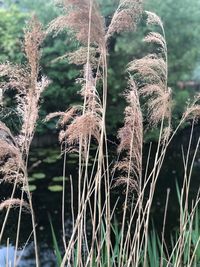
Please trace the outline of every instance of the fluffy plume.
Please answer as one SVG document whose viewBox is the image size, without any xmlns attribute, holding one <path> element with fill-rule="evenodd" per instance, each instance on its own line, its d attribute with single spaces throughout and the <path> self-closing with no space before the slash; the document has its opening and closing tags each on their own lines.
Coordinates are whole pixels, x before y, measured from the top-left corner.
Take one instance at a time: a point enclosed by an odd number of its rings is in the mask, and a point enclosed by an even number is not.
<svg viewBox="0 0 200 267">
<path fill-rule="evenodd" d="M 9 182 L 13 182 L 17 179 L 18 183 L 22 183 L 24 179 L 23 171 L 24 169 L 23 162 L 22 160 L 20 151 L 15 141 L 15 139 L 8 128 L 7 129 L 6 125 L 0 122 L 0 172 L 1 180 Z"/>
<path fill-rule="evenodd" d="M 90 135 L 98 141 L 100 136 L 100 133 L 102 125 L 102 107 L 96 89 L 95 78 L 94 80 L 92 70 L 89 65 L 86 64 L 84 74 L 85 72 L 84 79 L 78 81 L 82 83 L 82 89 L 80 93 L 84 99 L 84 105 L 83 110 L 81 115 L 77 114 L 74 118 L 70 125 L 69 125 L 65 131 L 61 131 L 60 136 L 60 141 L 67 140 L 69 147 L 72 147 L 80 142 L 81 138 L 82 140 L 84 149 L 85 151 Z"/>
<path fill-rule="evenodd" d="M 200 94 L 198 93 L 197 93 L 194 98 L 193 102 L 190 104 L 188 104 L 187 108 L 183 115 L 183 119 L 186 120 L 191 119 L 198 120 L 200 117 L 200 103 L 199 105 L 200 99 Z"/>
<path fill-rule="evenodd" d="M 164 37 L 159 33 L 155 32 L 150 32 L 144 39 L 144 41 L 148 43 L 152 43 L 156 44 L 160 46 L 162 52 L 163 51 L 164 53 L 168 52 L 166 50 L 166 41 Z"/>
<path fill-rule="evenodd" d="M 114 14 L 110 24 L 107 31 L 106 37 L 107 39 L 113 35 L 115 33 L 119 33 L 123 31 L 126 31 L 135 30 L 139 19 L 142 13 L 142 0 L 123 0 L 125 1 L 120 1 L 120 3 L 117 9 Z"/>
<path fill-rule="evenodd" d="M 65 56 L 67 57 L 69 63 L 79 65 L 85 65 L 87 64 L 88 56 L 88 48 L 86 47 L 81 47 L 81 48 L 77 50 L 74 52 L 69 53 Z M 89 54 L 90 62 L 91 66 L 96 67 L 98 64 L 98 58 L 96 56 L 99 52 L 96 48 L 92 47 L 91 46 L 89 50 Z"/>
<path fill-rule="evenodd" d="M 11 89 L 13 89 L 17 91 L 17 93 L 21 94 L 25 93 L 29 83 L 27 76 L 28 76 L 28 70 L 24 67 L 19 65 L 15 65 L 9 62 L 1 64 L 0 65 L 0 77 L 5 78 L 6 78 L 6 81 L 4 83 L 3 78 L 0 84 L 1 85 L 2 95 L 4 94 L 6 90 Z"/>
<path fill-rule="evenodd" d="M 10 130 L 4 123 L 0 122 L 0 139 L 5 141 L 8 142 L 9 145 L 12 145 L 16 147 L 17 146 L 16 143 L 15 139 Z"/>
<path fill-rule="evenodd" d="M 59 57 L 52 61 L 55 62 L 62 60 L 67 59 L 68 63 L 77 65 L 78 66 L 83 66 L 87 64 L 88 58 L 88 53 L 89 55 L 90 63 L 93 68 L 97 68 L 100 62 L 99 60 L 99 56 L 100 52 L 98 48 L 94 47 L 90 47 L 89 51 L 88 52 L 88 47 L 85 47 L 83 46 L 73 52 L 67 53 L 62 56 Z"/>
<path fill-rule="evenodd" d="M 159 17 L 155 14 L 150 12 L 146 12 L 147 16 L 147 24 L 150 25 L 155 24 L 160 26 L 164 35 L 156 32 L 151 32 L 144 38 L 144 42 L 156 44 L 158 47 L 158 53 L 151 54 L 143 57 L 142 59 L 134 60 L 128 64 L 128 71 L 139 74 L 143 82 L 140 85 L 140 93 L 143 97 L 147 98 L 146 104 L 147 108 L 149 121 L 151 125 L 156 125 L 165 118 L 170 122 L 171 112 L 171 89 L 167 85 L 168 76 L 167 47 L 164 30 L 162 22 Z"/>
<path fill-rule="evenodd" d="M 15 146 L 11 145 L 6 141 L 4 141 L 0 139 L 0 163 L 4 163 L 7 159 L 8 161 L 10 157 L 11 158 L 17 162 L 19 156 L 18 152 L 19 152 Z"/>
<path fill-rule="evenodd" d="M 43 31 L 42 30 L 42 24 L 34 17 L 33 17 L 28 24 L 28 25 L 25 31 L 24 46 L 25 53 L 28 63 L 28 65 L 31 71 L 30 72 L 31 85 L 36 88 L 35 84 L 37 80 L 39 69 L 39 62 L 41 55 L 40 47 L 45 37 L 45 35 Z"/>
<path fill-rule="evenodd" d="M 48 85 L 49 81 L 46 77 L 42 77 L 41 81 L 37 81 L 34 86 L 34 87 L 28 89 L 25 95 L 17 95 L 18 106 L 17 108 L 18 112 L 22 118 L 23 119 L 23 123 L 20 135 L 19 134 L 18 141 L 21 148 L 25 143 L 25 150 L 27 150 L 32 139 L 34 133 L 36 122 L 38 118 L 39 102 L 41 94 Z"/>
<path fill-rule="evenodd" d="M 92 137 L 98 142 L 100 137 L 100 133 L 102 125 L 102 107 L 101 102 L 96 90 L 96 82 L 93 76 L 92 70 L 90 64 L 87 64 L 84 69 L 84 78 L 79 80 L 82 86 L 80 93 L 84 100 L 84 107 L 74 107 L 69 109 L 65 112 L 60 112 L 52 113 L 47 116 L 46 120 L 49 120 L 55 117 L 60 117 L 58 124 L 61 128 L 59 139 L 61 143 L 66 143 L 68 152 L 72 151 L 76 151 L 76 145 L 80 144 L 80 140 L 82 140 L 83 151 L 86 151 L 87 144 L 90 137 Z"/>
<path fill-rule="evenodd" d="M 21 147 L 25 145 L 25 151 L 28 151 L 34 132 L 35 126 L 38 116 L 39 105 L 39 101 L 41 94 L 48 85 L 50 83 L 46 77 L 42 77 L 40 81 L 38 81 L 39 67 L 39 62 L 41 55 L 40 47 L 45 37 L 45 35 L 42 29 L 42 25 L 37 21 L 35 16 L 29 23 L 25 32 L 24 48 L 27 59 L 28 65 L 27 63 L 27 68 L 29 71 L 28 76 L 29 82 L 28 86 L 24 95 L 18 95 L 17 99 L 18 101 L 18 111 L 21 115 L 23 119 L 23 123 L 21 133 L 19 139 Z"/>
<path fill-rule="evenodd" d="M 158 25 L 163 31 L 164 26 L 163 28 L 163 24 L 162 21 L 158 15 L 152 12 L 146 11 L 145 12 L 147 15 L 147 25 Z"/>
<path fill-rule="evenodd" d="M 50 23 L 49 27 L 48 32 L 54 31 L 57 33 L 66 29 L 72 30 L 76 35 L 77 40 L 84 44 L 88 44 L 88 33 L 90 17 L 90 1 L 86 0 L 60 0 L 56 2 L 58 2 L 63 8 L 65 14 L 61 15 Z M 100 47 L 103 45 L 104 47 L 104 23 L 102 18 L 98 11 L 97 5 L 94 3 L 92 3 L 91 21 L 91 25 L 90 40 L 92 44 L 95 44 Z"/>
<path fill-rule="evenodd" d="M 146 56 L 141 59 L 135 60 L 129 63 L 128 68 L 127 70 L 131 72 L 138 72 L 150 82 L 152 83 L 161 84 L 163 80 L 165 81 L 167 73 L 165 61 L 161 58 L 160 58 L 155 54 L 151 54 Z"/>
<path fill-rule="evenodd" d="M 171 117 L 171 91 L 169 87 L 167 91 L 166 92 L 161 84 L 151 84 L 143 87 L 140 92 L 141 95 L 149 98 L 147 102 L 148 111 L 149 115 L 150 124 L 156 126 L 162 119 Z"/>
<path fill-rule="evenodd" d="M 17 108 L 18 113 L 22 120 L 22 128 L 17 140 L 19 145 L 22 149 L 24 154 L 28 151 L 34 132 L 35 126 L 38 116 L 39 105 L 39 101 L 41 94 L 48 85 L 50 83 L 46 77 L 42 77 L 41 80 L 38 80 L 39 68 L 39 62 L 41 55 L 40 47 L 45 37 L 45 35 L 42 30 L 42 26 L 34 16 L 29 23 L 25 32 L 24 47 L 25 55 L 27 59 L 27 65 L 25 66 L 14 65 L 10 63 L 2 64 L 0 66 L 0 76 L 6 78 L 6 82 L 1 82 L 1 87 L 3 91 L 8 89 L 12 89 L 16 90 Z"/>
<path fill-rule="evenodd" d="M 137 189 L 141 177 L 142 165 L 142 155 L 143 133 L 143 122 L 141 110 L 137 88 L 135 82 L 130 77 L 129 82 L 129 90 L 125 93 L 125 97 L 128 104 L 125 110 L 125 114 L 124 125 L 118 132 L 118 137 L 120 141 L 118 148 L 118 152 L 124 154 L 123 159 L 116 164 L 115 168 L 123 174 L 117 179 L 117 185 L 127 182 L 129 177 L 130 180 L 129 183 L 131 189 Z"/>
<path fill-rule="evenodd" d="M 22 211 L 26 213 L 31 213 L 29 204 L 26 201 L 16 198 L 17 199 L 13 198 L 15 199 L 8 199 L 0 203 L 0 211 L 5 210 L 3 209 L 8 209 L 9 207 L 15 209 L 20 207 L 21 205 L 22 207 Z"/>
<path fill-rule="evenodd" d="M 164 128 L 162 134 L 162 140 L 161 140 L 163 145 L 167 144 L 168 141 L 170 137 L 172 130 L 170 123 L 169 125 Z"/>
<path fill-rule="evenodd" d="M 76 113 L 77 109 L 77 108 L 74 107 L 69 109 L 64 112 L 58 112 L 50 113 L 50 114 L 46 116 L 45 121 L 48 121 L 56 117 L 60 117 L 59 122 L 58 120 L 58 125 L 56 126 L 60 126 L 63 127 L 69 123 L 73 118 Z"/>
</svg>

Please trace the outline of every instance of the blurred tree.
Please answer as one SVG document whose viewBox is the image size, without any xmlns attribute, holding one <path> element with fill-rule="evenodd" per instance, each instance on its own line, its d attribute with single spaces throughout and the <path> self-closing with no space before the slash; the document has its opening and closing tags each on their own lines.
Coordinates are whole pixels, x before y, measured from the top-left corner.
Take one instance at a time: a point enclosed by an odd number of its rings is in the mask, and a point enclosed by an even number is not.
<svg viewBox="0 0 200 267">
<path fill-rule="evenodd" d="M 169 65 L 170 83 L 175 84 L 180 80 L 189 80 L 193 78 L 193 74 L 197 64 L 200 60 L 200 51 L 199 47 L 200 39 L 200 0 L 164 0 L 148 0 L 147 3 L 146 8 L 157 13 L 163 20 L 166 33 L 166 38 L 168 43 L 169 61 Z"/>
<path fill-rule="evenodd" d="M 54 5 L 54 0 L 44 1 L 46 0 L 19 0 L 15 1 L 11 0 L 6 0 L 6 2 L 15 2 L 15 4 L 22 12 L 32 14 L 30 13 L 36 14 L 40 21 L 45 25 L 58 15 L 59 10 L 57 9 L 55 3 Z"/>
<path fill-rule="evenodd" d="M 9 10 L 2 8 L 0 10 L 0 37 L 1 35 L 0 42 L 0 61 L 3 62 L 8 60 L 20 62 L 22 59 L 21 46 L 21 42 L 23 38 L 23 26 L 27 17 L 24 13 L 20 12 L 15 6 L 12 6 Z"/>
</svg>

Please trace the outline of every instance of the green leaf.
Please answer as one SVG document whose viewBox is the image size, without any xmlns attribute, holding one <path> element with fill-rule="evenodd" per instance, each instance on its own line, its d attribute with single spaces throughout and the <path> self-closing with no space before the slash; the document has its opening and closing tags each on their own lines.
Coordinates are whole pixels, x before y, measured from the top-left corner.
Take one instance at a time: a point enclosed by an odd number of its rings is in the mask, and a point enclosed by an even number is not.
<svg viewBox="0 0 200 267">
<path fill-rule="evenodd" d="M 67 163 L 70 164 L 76 164 L 78 162 L 75 160 L 68 160 Z"/>
<path fill-rule="evenodd" d="M 58 158 L 54 156 L 50 157 L 48 157 L 42 161 L 49 164 L 57 162 Z"/>
<path fill-rule="evenodd" d="M 37 189 L 36 185 L 29 185 L 29 190 L 32 192 L 36 190 Z"/>
<path fill-rule="evenodd" d="M 63 180 L 63 176 L 55 176 L 57 177 L 53 177 L 52 180 L 55 182 L 62 182 Z M 65 180 L 68 180 L 68 177 L 65 177 Z"/>
<path fill-rule="evenodd" d="M 49 190 L 53 192 L 59 192 L 63 190 L 63 187 L 60 185 L 52 185 L 48 187 Z"/>
<path fill-rule="evenodd" d="M 43 173 L 34 173 L 32 176 L 32 178 L 37 179 L 43 179 L 47 176 Z"/>
<path fill-rule="evenodd" d="M 62 258 L 61 253 L 59 249 L 58 243 L 56 237 L 52 222 L 50 217 L 49 215 L 49 220 L 51 228 L 52 236 L 53 240 L 53 244 L 56 257 L 58 266 L 60 266 L 62 262 Z"/>
<path fill-rule="evenodd" d="M 29 177 L 28 180 L 30 182 L 35 182 L 36 179 L 33 177 Z"/>
</svg>

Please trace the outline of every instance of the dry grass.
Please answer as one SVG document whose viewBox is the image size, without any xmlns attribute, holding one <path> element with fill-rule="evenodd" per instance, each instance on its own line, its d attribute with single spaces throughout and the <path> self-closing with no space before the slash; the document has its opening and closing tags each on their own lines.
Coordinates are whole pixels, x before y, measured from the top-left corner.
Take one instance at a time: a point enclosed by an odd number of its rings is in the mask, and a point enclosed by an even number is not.
<svg viewBox="0 0 200 267">
<path fill-rule="evenodd" d="M 16 199 L 12 198 L 14 199 L 8 199 L 4 201 L 1 203 L 0 204 L 0 211 L 2 211 L 4 209 L 8 209 L 10 207 L 16 209 L 14 208 L 19 208 L 21 205 L 22 207 L 23 212 L 30 213 L 31 211 L 30 207 L 28 203 L 21 199 Z"/>
<path fill-rule="evenodd" d="M 89 18 L 90 6 L 90 1 L 84 0 L 76 0 L 78 1 L 70 0 L 62 0 L 56 2 L 63 7 L 64 15 L 60 16 L 50 23 L 49 27 L 48 32 L 55 31 L 57 34 L 67 28 L 73 31 L 76 35 L 77 40 L 78 40 L 87 46 L 88 40 L 88 34 L 89 24 L 91 24 L 90 37 L 91 43 L 96 44 L 100 47 L 104 42 L 104 23 L 100 14 L 99 13 L 96 3 L 92 3 L 91 18 Z"/>
<path fill-rule="evenodd" d="M 136 30 L 137 24 L 143 11 L 143 6 L 142 8 L 143 0 L 126 0 L 124 1 L 120 1 L 120 3 L 112 18 L 112 20 L 109 26 L 107 31 L 106 38 L 109 39 L 114 33 L 118 33 L 126 31 L 135 30 Z"/>
<path fill-rule="evenodd" d="M 28 180 L 27 169 L 27 165 L 30 146 L 33 138 L 38 117 L 39 105 L 39 101 L 42 93 L 47 86 L 49 82 L 46 77 L 42 77 L 40 81 L 38 78 L 39 72 L 39 62 L 41 55 L 40 48 L 45 36 L 44 32 L 42 30 L 42 26 L 35 17 L 30 20 L 25 31 L 24 44 L 24 52 L 28 63 L 24 66 L 13 65 L 12 63 L 0 64 L 0 74 L 2 78 L 6 78 L 6 82 L 1 82 L 2 98 L 5 91 L 9 89 L 15 90 L 17 103 L 17 111 L 22 121 L 22 125 L 20 131 L 14 138 L 9 129 L 1 123 L 1 152 L 4 158 L 3 163 L 1 167 L 1 171 L 5 180 L 14 183 L 12 194 L 9 200 L 1 203 L 2 208 L 7 208 L 7 210 L 0 235 L 0 241 L 3 235 L 10 208 L 15 207 L 19 207 L 18 226 L 16 237 L 16 250 L 17 252 L 20 230 L 21 214 L 24 209 L 28 210 L 28 205 L 31 213 L 35 246 L 36 266 L 39 266 L 39 260 L 35 224 L 35 220 Z M 22 189 L 21 200 L 15 199 L 14 196 L 16 188 L 20 181 L 22 184 Z M 29 203 L 27 204 L 23 201 L 24 193 L 26 193 L 28 198 Z M 16 263 L 16 252 L 14 262 Z M 7 159 L 5 160 L 5 155 L 7 155 Z"/>
<path fill-rule="evenodd" d="M 47 116 L 46 121 L 58 117 L 58 127 L 60 127 L 59 139 L 62 145 L 64 157 L 63 176 L 66 177 L 66 154 L 73 151 L 79 154 L 78 183 L 78 214 L 74 221 L 73 232 L 70 239 L 66 243 L 64 222 L 65 218 L 65 184 L 63 179 L 63 207 L 62 212 L 64 253 L 61 266 L 96 267 L 104 266 L 109 267 L 141 267 L 141 257 L 144 262 L 143 266 L 148 266 L 148 258 L 147 254 L 149 235 L 150 213 L 157 182 L 168 147 L 172 139 L 185 120 L 199 117 L 200 112 L 198 95 L 184 113 L 179 125 L 176 129 L 172 129 L 171 121 L 172 111 L 171 90 L 168 86 L 168 65 L 167 46 L 164 29 L 161 19 L 154 13 L 146 12 L 148 26 L 157 25 L 162 32 L 149 32 L 144 40 L 148 44 L 155 44 L 160 47 L 158 53 L 149 54 L 140 59 L 134 60 L 128 64 L 127 71 L 129 79 L 127 88 L 124 94 L 127 104 L 124 113 L 124 125 L 118 132 L 119 145 L 117 150 L 118 158 L 114 164 L 114 169 L 108 162 L 109 150 L 106 132 L 106 114 L 107 102 L 108 62 L 109 51 L 107 45 L 112 35 L 129 30 L 136 30 L 137 23 L 143 14 L 142 1 L 138 0 L 128 0 L 120 1 L 119 6 L 114 14 L 109 26 L 105 28 L 104 21 L 99 11 L 98 6 L 93 0 L 61 0 L 57 3 L 61 6 L 63 14 L 51 22 L 46 33 L 42 30 L 42 25 L 33 17 L 25 31 L 24 50 L 27 61 L 26 66 L 20 66 L 7 63 L 0 65 L 0 78 L 7 78 L 6 82 L 1 81 L 1 103 L 3 99 L 3 93 L 9 89 L 15 90 L 17 102 L 17 111 L 22 120 L 22 126 L 18 135 L 14 137 L 6 125 L 0 122 L 0 152 L 1 174 L 7 182 L 11 180 L 14 184 L 11 198 L 0 204 L 0 210 L 7 209 L 3 227 L 0 236 L 1 241 L 10 208 L 19 208 L 18 227 L 16 238 L 16 252 L 18 245 L 22 210 L 31 212 L 35 246 L 36 266 L 39 266 L 39 261 L 35 220 L 31 196 L 28 184 L 27 165 L 30 146 L 33 138 L 38 117 L 39 103 L 42 93 L 50 83 L 46 77 L 39 78 L 39 63 L 41 56 L 41 46 L 46 34 L 52 32 L 56 34 L 67 29 L 81 43 L 81 47 L 62 57 L 67 59 L 71 63 L 83 66 L 80 77 L 77 82 L 81 84 L 80 94 L 83 101 L 82 106 L 75 106 L 64 111 L 52 113 Z M 119 240 L 117 257 L 113 259 L 114 249 L 111 239 L 112 225 L 115 209 L 111 210 L 110 197 L 111 197 L 113 180 L 116 185 L 125 187 L 125 197 L 121 231 Z M 147 111 L 149 126 L 161 128 L 152 169 L 149 169 L 149 162 L 145 167 L 142 161 L 143 151 L 143 137 L 145 129 L 143 119 L 144 115 L 143 110 Z M 180 266 L 184 246 L 185 230 L 182 226 L 187 224 L 185 217 L 181 224 L 181 236 L 176 245 L 179 249 L 177 255 L 177 267 Z M 91 145 L 94 141 L 97 148 L 92 170 L 88 167 Z M 14 192 L 19 182 L 23 183 L 21 199 L 14 198 Z M 87 231 L 88 216 L 92 225 L 92 240 L 88 240 Z M 188 154 L 184 159 L 185 181 L 188 181 L 186 175 L 188 171 Z M 184 192 L 189 195 L 188 183 L 185 183 Z M 28 203 L 23 201 L 24 193 L 28 195 Z M 101 258 L 103 251 L 107 254 L 103 263 Z M 136 72 L 140 77 L 142 83 L 135 79 Z M 191 180 L 193 161 L 188 179 Z M 188 212 L 188 201 L 183 211 Z M 146 187 L 150 188 L 145 199 Z M 142 169 L 146 169 L 144 177 Z M 145 100 L 143 107 L 141 100 Z M 15 252 L 15 263 L 17 262 Z"/>
<path fill-rule="evenodd" d="M 125 97 L 128 105 L 125 110 L 125 114 L 124 125 L 118 132 L 118 137 L 120 141 L 118 148 L 118 152 L 121 153 L 125 152 L 125 156 L 114 167 L 121 172 L 125 176 L 121 176 L 118 178 L 116 183 L 120 185 L 124 183 L 125 185 L 130 178 L 130 183 L 129 190 L 133 189 L 138 191 L 139 184 L 141 179 L 142 171 L 142 158 L 143 136 L 143 118 L 141 110 L 138 91 L 135 82 L 130 77 L 129 84 L 129 88 L 125 94 Z"/>
</svg>

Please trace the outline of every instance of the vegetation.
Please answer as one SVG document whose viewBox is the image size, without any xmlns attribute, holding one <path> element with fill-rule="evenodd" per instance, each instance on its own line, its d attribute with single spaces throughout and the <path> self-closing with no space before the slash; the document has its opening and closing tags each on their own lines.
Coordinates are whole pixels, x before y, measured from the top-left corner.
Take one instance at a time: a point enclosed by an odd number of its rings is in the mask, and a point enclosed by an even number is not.
<svg viewBox="0 0 200 267">
<path fill-rule="evenodd" d="M 189 192 L 193 168 L 199 145 L 199 138 L 192 159 L 190 154 L 194 125 L 200 115 L 200 95 L 196 94 L 187 105 L 178 122 L 174 123 L 171 118 L 174 111 L 172 90 L 168 81 L 170 76 L 168 50 L 164 25 L 159 16 L 150 11 L 144 11 L 143 0 L 131 0 L 121 1 L 110 19 L 104 20 L 100 12 L 99 6 L 94 0 L 58 0 L 62 12 L 48 24 L 48 29 L 44 30 L 42 25 L 34 15 L 27 25 L 24 33 L 23 50 L 23 64 L 6 62 L 0 65 L 1 99 L 2 106 L 7 105 L 14 110 L 20 122 L 19 128 L 14 130 L 7 124 L 0 122 L 0 158 L 1 166 L 0 173 L 2 184 L 9 183 L 13 184 L 11 197 L 0 203 L 0 210 L 6 210 L 0 234 L 1 243 L 11 208 L 18 208 L 17 232 L 15 244 L 14 267 L 20 263 L 17 254 L 21 232 L 22 212 L 30 212 L 35 248 L 35 265 L 40 266 L 35 217 L 29 183 L 28 165 L 30 148 L 38 122 L 41 99 L 45 100 L 53 94 L 53 102 L 61 96 L 57 91 L 62 80 L 64 89 L 67 85 L 63 73 L 67 72 L 67 81 L 71 74 L 71 81 L 76 80 L 76 84 L 72 91 L 78 90 L 78 103 L 74 101 L 62 109 L 48 114 L 45 121 L 58 120 L 59 140 L 61 144 L 63 159 L 62 212 L 63 251 L 60 251 L 51 219 L 50 223 L 58 266 L 92 266 L 120 267 L 153 266 L 198 266 L 200 260 L 199 253 L 199 193 L 194 201 L 190 203 Z M 177 232 L 177 237 L 172 236 L 170 249 L 166 244 L 165 237 L 166 218 L 168 208 L 169 190 L 167 196 L 161 238 L 155 231 L 151 232 L 151 211 L 157 183 L 167 150 L 174 137 L 184 124 L 192 120 L 192 127 L 186 153 L 182 151 L 184 172 L 183 185 L 180 191 L 177 189 L 180 206 L 180 226 Z M 116 114 L 110 116 L 109 107 L 113 105 L 113 99 L 109 99 L 110 94 L 114 96 L 109 90 L 109 86 L 119 71 L 125 76 L 124 89 L 124 121 L 116 136 L 118 142 L 114 162 L 109 162 L 110 146 L 106 127 Z M 108 66 L 114 55 L 113 43 L 125 33 L 138 31 L 143 24 L 145 29 L 139 33 L 144 35 L 144 40 L 147 51 L 136 59 L 131 58 L 118 72 Z M 71 153 L 77 154 L 78 162 L 77 178 L 78 182 L 78 212 L 74 215 L 73 204 L 73 187 L 71 202 L 72 206 L 73 230 L 70 239 L 66 240 L 65 217 L 65 207 L 67 155 Z M 151 132 L 150 127 L 158 131 L 156 150 L 153 160 L 151 156 L 152 152 L 150 147 L 147 162 L 143 162 L 143 146 L 146 132 Z M 117 222 L 115 218 L 117 203 L 111 204 L 113 188 L 124 191 L 122 218 L 121 222 Z M 63 40 L 73 40 L 73 44 L 63 50 Z M 95 146 L 94 161 L 90 165 L 91 146 Z M 51 67 L 44 59 L 50 50 L 51 57 Z M 16 187 L 22 188 L 20 198 L 15 197 Z M 40 66 L 42 62 L 47 64 L 43 76 Z M 45 48 L 42 59 L 42 48 L 46 43 L 54 45 Z M 74 65 L 74 70 L 70 73 L 68 64 Z M 59 81 L 59 86 L 54 88 L 55 79 Z M 34 177 L 45 178 L 38 172 Z M 50 80 L 45 76 L 47 70 L 50 74 Z M 51 94 L 41 95 L 46 91 L 51 90 Z M 54 41 L 51 36 L 62 38 Z M 47 106 L 44 114 L 50 111 Z"/>
<path fill-rule="evenodd" d="M 144 3 L 144 8 L 155 12 L 161 17 L 164 22 L 168 44 L 169 54 L 168 66 L 169 74 L 168 85 L 173 88 L 173 104 L 174 108 L 172 118 L 172 122 L 177 124 L 186 106 L 187 98 L 192 98 L 195 93 L 195 86 L 187 85 L 180 89 L 180 81 L 182 83 L 193 80 L 198 83 L 198 68 L 200 55 L 198 46 L 200 33 L 199 18 L 199 0 L 193 0 L 188 3 L 188 0 L 173 1 L 169 0 L 164 1 L 158 0 L 149 0 Z M 44 100 L 41 107 L 40 116 L 41 120 L 38 121 L 37 131 L 42 134 L 47 133 L 50 129 L 54 131 L 53 123 L 44 124 L 40 122 L 48 113 L 57 111 L 57 106 L 55 103 L 59 102 L 59 109 L 64 111 L 66 106 L 80 103 L 80 98 L 76 93 L 79 89 L 74 83 L 75 79 L 78 78 L 78 72 L 76 66 L 69 64 L 68 60 L 58 61 L 53 60 L 77 48 L 78 45 L 76 41 L 70 41 L 68 35 L 60 33 L 57 38 L 47 37 L 44 44 L 43 55 L 41 59 L 41 68 L 43 73 L 48 76 L 52 83 L 43 95 Z M 138 25 L 138 31 L 131 33 L 122 33 L 113 36 L 109 44 L 109 51 L 110 57 L 108 69 L 109 76 L 108 87 L 108 100 L 109 108 L 107 111 L 107 131 L 109 135 L 113 135 L 122 124 L 123 118 L 123 111 L 125 107 L 125 101 L 121 98 L 122 88 L 126 87 L 126 82 L 124 79 L 124 70 L 129 61 L 133 60 L 133 58 L 140 58 L 148 48 L 142 40 L 148 30 L 145 26 L 145 18 L 141 19 Z M 1 21 L 2 36 L 0 42 L 0 46 L 4 48 L 6 42 L 6 51 L 2 49 L 0 57 L 2 62 L 8 60 L 20 64 L 23 60 L 23 55 L 20 51 L 20 45 L 22 38 L 23 31 L 22 30 L 28 17 L 34 12 L 38 17 L 42 23 L 47 24 L 61 12 L 51 1 L 46 2 L 42 0 L 38 1 L 35 0 L 31 1 L 24 0 L 14 1 L 5 0 L 6 8 L 2 9 Z M 104 2 L 99 0 L 101 10 L 108 24 L 118 3 L 118 0 L 111 0 Z M 155 130 L 147 135 L 144 139 L 156 139 L 159 134 Z M 13 128 L 16 128 L 15 122 L 11 121 Z M 9 45 L 11 42 L 18 45 Z M 17 22 L 13 24 L 13 18 Z M 6 29 L 2 25 L 8 25 Z M 8 47 L 11 51 L 7 51 Z"/>
</svg>

